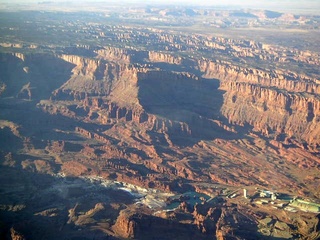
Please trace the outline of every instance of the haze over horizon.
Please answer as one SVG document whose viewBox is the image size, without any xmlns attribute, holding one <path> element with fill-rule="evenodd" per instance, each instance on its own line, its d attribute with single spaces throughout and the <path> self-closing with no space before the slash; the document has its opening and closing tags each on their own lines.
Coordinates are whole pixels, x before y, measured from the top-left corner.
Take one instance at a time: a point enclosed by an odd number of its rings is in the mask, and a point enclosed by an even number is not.
<svg viewBox="0 0 320 240">
<path fill-rule="evenodd" d="M 268 1 L 264 0 L 260 1 L 250 0 L 237 1 L 227 0 L 220 1 L 216 0 L 204 0 L 200 2 L 195 0 L 161 0 L 154 1 L 148 0 L 144 1 L 140 0 L 109 0 L 105 1 L 99 0 L 83 0 L 79 1 L 73 0 L 52 0 L 48 1 L 30 0 L 0 0 L 0 4 L 18 4 L 16 3 L 23 4 L 48 3 L 82 3 L 80 4 L 87 3 L 130 3 L 149 4 L 153 4 L 157 5 L 161 4 L 172 4 L 200 6 L 220 6 L 243 7 L 263 8 L 278 9 L 282 9 L 284 10 L 288 8 L 291 9 L 319 9 L 320 5 L 320 1 L 314 0 L 307 0 L 303 1 L 293 0 L 284 0 L 280 1 L 270 0 Z"/>
</svg>

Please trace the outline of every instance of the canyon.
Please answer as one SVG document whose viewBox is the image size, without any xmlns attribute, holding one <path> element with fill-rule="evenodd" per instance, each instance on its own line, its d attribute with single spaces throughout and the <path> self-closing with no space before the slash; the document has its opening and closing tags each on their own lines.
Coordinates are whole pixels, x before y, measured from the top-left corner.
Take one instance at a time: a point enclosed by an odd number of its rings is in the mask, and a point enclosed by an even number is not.
<svg viewBox="0 0 320 240">
<path fill-rule="evenodd" d="M 35 42 L 10 43 L 8 38 L 0 44 L 0 133 L 1 197 L 0 204 L 2 229 L 0 233 L 4 239 L 64 239 L 68 235 L 73 239 L 91 239 L 152 239 L 156 236 L 161 239 L 316 239 L 320 236 L 319 212 L 290 212 L 284 208 L 292 203 L 279 198 L 279 203 L 268 201 L 260 206 L 255 200 L 256 192 L 268 189 L 293 199 L 297 197 L 319 204 L 320 194 L 320 105 L 319 52 L 245 39 L 170 31 L 157 28 L 116 24 L 104 26 L 97 24 L 80 23 L 72 29 L 83 39 L 83 44 L 68 45 L 48 43 L 44 34 L 41 43 Z M 125 189 L 126 183 L 141 189 L 138 195 L 150 190 L 152 194 L 138 197 Z M 255 12 L 268 26 L 270 16 Z M 170 14 L 154 10 L 147 14 L 161 14 L 165 20 Z M 243 187 L 249 190 L 251 198 L 242 198 Z M 103 186 L 104 181 L 113 181 L 118 187 Z M 56 34 L 54 38 L 63 41 L 69 37 Z M 165 194 L 171 194 L 180 197 L 161 199 Z M 88 35 L 99 40 L 87 44 Z M 172 203 L 178 203 L 174 209 L 164 209 Z M 63 13 L 59 25 L 67 24 Z M 52 27 L 48 24 L 38 30 L 46 31 Z M 99 184 L 89 179 L 99 179 Z M 58 20 L 47 17 L 49 22 Z M 43 17 L 39 12 L 34 17 Z M 279 16 L 288 25 L 283 15 Z M 146 205 L 149 200 L 155 205 Z"/>
</svg>

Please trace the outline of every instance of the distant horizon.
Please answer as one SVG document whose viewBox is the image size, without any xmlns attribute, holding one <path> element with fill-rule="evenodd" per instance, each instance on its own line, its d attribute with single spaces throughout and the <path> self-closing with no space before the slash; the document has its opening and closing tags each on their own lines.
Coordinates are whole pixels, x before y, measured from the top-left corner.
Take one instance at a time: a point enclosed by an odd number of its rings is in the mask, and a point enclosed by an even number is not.
<svg viewBox="0 0 320 240">
<path fill-rule="evenodd" d="M 164 4 L 181 4 L 199 6 L 203 5 L 208 6 L 229 6 L 227 5 L 234 6 L 282 6 L 286 5 L 304 8 L 310 6 L 320 6 L 320 1 L 316 0 L 303 0 L 305 1 L 297 0 L 261 0 L 257 2 L 256 0 L 244 0 L 240 1 L 228 0 L 203 0 L 200 2 L 197 0 L 0 0 L 0 3 L 4 3 L 8 4 L 12 3 L 16 4 L 17 3 L 23 4 L 32 3 L 51 3 L 49 2 L 56 3 L 88 3 L 92 2 L 93 3 L 97 3 L 97 2 L 101 3 L 105 2 L 106 3 L 110 2 L 119 3 L 134 3 L 157 4 L 155 5 Z"/>
<path fill-rule="evenodd" d="M 320 8 L 320 1 L 316 0 L 303 0 L 305 1 L 297 0 L 260 0 L 262 1 L 250 0 L 235 1 L 233 0 L 203 0 L 200 2 L 196 0 L 158 0 L 154 1 L 148 0 L 142 1 L 144 0 L 78 0 L 80 1 L 74 0 L 0 0 L 0 7 L 2 3 L 3 4 L 11 5 L 20 4 L 25 5 L 29 4 L 46 3 L 68 3 L 77 5 L 78 4 L 103 3 L 126 4 L 134 4 L 157 5 L 169 5 L 190 6 L 197 7 L 195 6 L 218 7 L 243 8 L 248 8 L 270 10 L 288 12 L 296 13 L 299 12 L 312 12 L 317 13 Z"/>
</svg>

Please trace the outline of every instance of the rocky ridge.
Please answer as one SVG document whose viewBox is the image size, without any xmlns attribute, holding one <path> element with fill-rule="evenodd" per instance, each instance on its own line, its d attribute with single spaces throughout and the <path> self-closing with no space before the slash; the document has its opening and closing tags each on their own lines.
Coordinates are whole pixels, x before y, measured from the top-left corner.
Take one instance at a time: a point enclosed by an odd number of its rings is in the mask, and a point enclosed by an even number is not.
<svg viewBox="0 0 320 240">
<path fill-rule="evenodd" d="M 54 174 L 58 172 L 69 177 L 96 176 L 169 192 L 179 192 L 194 191 L 215 196 L 217 191 L 210 187 L 201 187 L 198 183 L 218 184 L 241 187 L 253 185 L 267 188 L 273 186 L 309 197 L 319 197 L 319 145 L 320 141 L 319 116 L 320 112 L 318 79 L 288 71 L 270 71 L 238 66 L 226 61 L 181 57 L 161 52 L 152 52 L 105 47 L 93 50 L 93 57 L 71 54 L 1 54 L 4 89 L 1 96 L 2 114 L 8 114 L 11 121 L 19 123 L 10 128 L 6 122 L 0 130 L 4 137 L 0 139 L 4 147 L 13 143 L 26 154 L 21 156 L 10 148 L 4 148 L 5 166 L 18 166 L 26 172 Z M 248 212 L 233 205 L 214 206 L 204 204 L 193 207 L 182 206 L 171 215 L 151 216 L 147 210 L 140 214 L 135 210 L 122 210 L 104 229 L 110 236 L 128 238 L 146 238 L 155 232 L 162 232 L 166 229 L 179 229 L 187 234 L 181 238 L 195 237 L 223 239 L 234 235 L 247 237 L 249 232 L 242 232 L 241 222 L 248 223 L 252 231 L 256 231 L 256 225 Z M 78 226 L 94 224 L 96 215 L 106 210 L 105 205 L 97 204 L 83 212 L 76 207 L 69 209 L 69 223 Z M 16 104 L 32 112 L 32 116 L 25 120 L 24 111 L 10 114 L 11 104 L 8 99 L 14 99 Z M 16 75 L 9 75 L 8 70 L 14 71 Z M 164 238 L 173 238 L 165 232 Z"/>
<path fill-rule="evenodd" d="M 229 123 L 236 123 L 241 125 L 250 124 L 255 130 L 265 133 L 285 134 L 290 137 L 306 142 L 315 148 L 319 145 L 317 119 L 319 112 L 319 100 L 317 96 L 320 91 L 320 86 L 315 79 L 289 72 L 285 73 L 277 71 L 269 72 L 260 70 L 237 67 L 225 62 L 218 61 L 214 62 L 199 60 L 199 69 L 206 78 L 215 78 L 221 80 L 220 89 L 226 91 L 221 109 L 222 115 L 227 118 Z M 64 85 L 63 90 L 56 91 L 55 96 L 69 88 L 73 90 L 69 94 L 79 97 L 105 95 L 107 101 L 115 104 L 107 103 L 108 115 L 112 118 L 120 118 L 125 117 L 129 120 L 134 118 L 126 114 L 133 109 L 113 109 L 117 105 L 121 107 L 129 104 L 134 110 L 138 109 L 139 115 L 146 115 L 137 122 L 147 121 L 147 115 L 142 108 L 148 106 L 141 106 L 141 95 L 137 88 L 147 79 L 151 79 L 159 84 L 163 82 L 167 85 L 166 79 L 170 78 L 170 84 L 180 79 L 192 77 L 196 82 L 198 77 L 193 77 L 188 73 L 181 73 L 173 74 L 168 72 L 126 65 L 117 65 L 113 63 L 107 63 L 100 60 L 82 60 L 78 57 L 70 56 L 61 57 L 77 66 L 73 69 L 74 76 Z M 163 62 L 175 65 L 181 65 L 183 58 L 177 58 L 161 53 L 150 52 L 149 57 L 150 62 Z M 246 114 L 244 104 L 248 105 L 247 111 L 251 111 L 252 103 L 255 107 L 257 113 Z M 267 117 L 279 111 L 283 113 L 281 118 Z M 120 54 L 117 59 L 121 59 L 123 53 L 117 49 L 116 53 Z M 160 99 L 156 104 L 161 105 L 167 104 Z M 93 101 L 86 99 L 87 104 Z M 95 81 L 99 77 L 102 81 Z M 90 91 L 83 91 L 83 89 L 90 89 Z M 113 52 L 110 58 L 114 58 Z M 183 96 L 177 96 L 179 100 Z M 242 106 L 240 110 L 235 108 Z M 155 119 L 154 115 L 151 119 Z"/>
</svg>

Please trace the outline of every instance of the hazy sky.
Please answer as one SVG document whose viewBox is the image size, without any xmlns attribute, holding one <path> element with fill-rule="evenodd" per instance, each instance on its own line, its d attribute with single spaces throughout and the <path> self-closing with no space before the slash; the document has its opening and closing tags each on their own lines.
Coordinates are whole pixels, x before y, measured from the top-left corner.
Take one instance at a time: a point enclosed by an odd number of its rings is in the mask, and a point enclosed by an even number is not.
<svg viewBox="0 0 320 240">
<path fill-rule="evenodd" d="M 99 2 L 103 2 L 128 3 L 134 3 L 159 4 L 167 4 L 190 5 L 196 5 L 219 6 L 230 6 L 258 8 L 269 9 L 294 9 L 312 9 L 320 12 L 320 0 L 0 0 L 0 6 L 2 2 L 3 3 L 22 3 L 26 4 L 31 3 L 35 3 L 47 1 L 54 2 L 73 2 L 77 3 L 86 2 L 90 3 Z"/>
<path fill-rule="evenodd" d="M 320 0 L 0 0 L 0 3 L 20 2 L 21 3 L 35 3 L 44 1 L 57 2 L 113 2 L 134 2 L 157 3 L 171 3 L 188 4 L 192 4 L 196 5 L 200 4 L 211 5 L 270 5 L 277 4 L 281 5 L 286 4 L 290 5 L 291 4 L 304 6 L 309 4 L 316 5 L 320 6 Z"/>
</svg>

